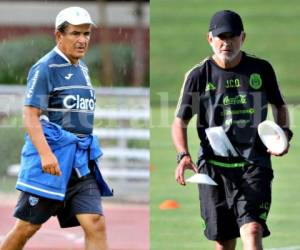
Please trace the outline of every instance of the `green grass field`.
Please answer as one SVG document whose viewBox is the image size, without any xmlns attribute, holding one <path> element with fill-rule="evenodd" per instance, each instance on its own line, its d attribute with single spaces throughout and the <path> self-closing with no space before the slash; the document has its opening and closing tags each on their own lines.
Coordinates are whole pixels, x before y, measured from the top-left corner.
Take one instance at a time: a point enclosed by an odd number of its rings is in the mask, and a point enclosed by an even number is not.
<svg viewBox="0 0 300 250">
<path fill-rule="evenodd" d="M 273 201 L 268 221 L 272 235 L 264 240 L 265 249 L 280 248 L 294 246 L 299 246 L 291 249 L 300 249 L 300 201 L 299 197 L 300 187 L 300 171 L 297 163 L 300 162 L 300 105 L 296 106 L 300 101 L 300 73 L 296 55 L 299 51 L 300 34 L 298 31 L 300 24 L 299 14 L 300 10 L 300 2 L 295 0 L 283 2 L 279 0 L 265 1 L 258 0 L 248 1 L 228 1 L 188 0 L 184 1 L 164 0 L 151 0 L 151 34 L 150 38 L 151 58 L 150 64 L 151 70 L 151 163 L 152 167 L 151 178 L 151 250 L 158 250 L 204 250 L 213 249 L 214 244 L 204 238 L 199 213 L 198 188 L 192 184 L 182 188 L 174 181 L 175 157 L 176 153 L 171 140 L 170 129 L 177 100 L 185 72 L 211 53 L 210 49 L 206 41 L 206 35 L 210 18 L 215 11 L 222 9 L 231 9 L 240 13 L 243 19 L 247 36 L 243 49 L 249 53 L 269 60 L 275 69 L 282 91 L 290 104 L 290 108 L 292 128 L 295 134 L 289 154 L 280 158 L 273 158 L 274 177 L 273 188 Z M 195 160 L 199 143 L 195 129 L 191 128 L 189 132 L 189 146 Z M 159 204 L 167 199 L 174 199 L 180 203 L 180 209 L 164 211 L 159 210 Z M 237 249 L 241 249 L 240 240 Z"/>
<path fill-rule="evenodd" d="M 173 118 L 174 108 L 166 109 L 152 108 L 152 118 L 153 122 L 151 132 L 151 163 L 153 167 L 151 174 L 151 250 L 184 250 L 182 249 L 204 250 L 213 249 L 213 244 L 204 238 L 199 213 L 199 206 L 197 186 L 192 184 L 183 187 L 177 184 L 174 179 L 174 170 L 176 166 L 175 157 L 176 153 L 172 144 L 169 126 Z M 300 185 L 300 173 L 298 163 L 300 159 L 300 106 L 296 109 L 292 109 L 295 116 L 292 127 L 295 134 L 289 154 L 283 157 L 273 157 L 274 180 L 273 183 L 273 201 L 268 221 L 272 234 L 264 242 L 265 248 L 270 248 L 290 246 L 300 246 L 300 236 L 299 232 L 300 218 L 299 214 L 300 208 L 300 201 L 299 197 Z M 198 145 L 198 140 L 195 128 L 191 121 L 189 132 L 189 144 L 194 159 L 196 160 Z M 173 199 L 179 202 L 181 208 L 174 210 L 161 211 L 158 205 L 167 199 Z M 190 176 L 192 172 L 187 172 L 186 176 Z"/>
</svg>

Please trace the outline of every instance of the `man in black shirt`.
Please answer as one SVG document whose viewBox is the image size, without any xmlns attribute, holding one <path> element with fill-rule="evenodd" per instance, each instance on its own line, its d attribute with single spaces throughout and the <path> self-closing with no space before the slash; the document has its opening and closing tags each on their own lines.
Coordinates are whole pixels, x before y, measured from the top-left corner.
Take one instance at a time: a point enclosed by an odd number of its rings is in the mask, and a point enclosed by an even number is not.
<svg viewBox="0 0 300 250">
<path fill-rule="evenodd" d="M 273 177 L 270 155 L 282 156 L 288 152 L 288 148 L 280 154 L 268 151 L 259 138 L 257 131 L 258 124 L 267 118 L 268 104 L 272 105 L 273 115 L 276 123 L 284 129 L 289 140 L 291 139 L 292 133 L 289 129 L 288 111 L 279 89 L 273 67 L 266 61 L 249 55 L 240 50 L 245 39 L 245 35 L 242 21 L 239 15 L 233 11 L 225 10 L 214 13 L 209 28 L 208 41 L 214 52 L 213 56 L 207 58 L 187 72 L 181 92 L 172 129 L 173 142 L 178 153 L 177 158 L 178 164 L 175 174 L 178 184 L 185 185 L 184 172 L 187 169 L 207 174 L 217 182 L 218 186 L 199 185 L 199 190 L 201 205 L 201 213 L 206 225 L 205 234 L 207 238 L 216 242 L 216 250 L 230 250 L 235 249 L 236 237 L 241 237 L 244 249 L 262 250 L 262 237 L 270 235 L 266 222 L 271 202 L 271 184 Z M 236 152 L 236 155 L 218 155 L 207 138 L 206 129 L 221 126 L 225 132 Z M 194 114 L 197 114 L 197 130 L 200 141 L 200 149 L 197 167 L 193 162 L 189 153 L 187 139 L 187 125 Z"/>
</svg>

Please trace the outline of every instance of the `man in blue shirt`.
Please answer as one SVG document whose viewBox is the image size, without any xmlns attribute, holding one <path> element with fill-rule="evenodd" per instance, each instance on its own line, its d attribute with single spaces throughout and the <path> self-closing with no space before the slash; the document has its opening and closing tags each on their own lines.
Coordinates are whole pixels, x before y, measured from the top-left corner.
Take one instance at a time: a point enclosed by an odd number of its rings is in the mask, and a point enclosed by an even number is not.
<svg viewBox="0 0 300 250">
<path fill-rule="evenodd" d="M 63 10 L 57 15 L 55 26 L 56 47 L 32 66 L 28 75 L 28 83 L 23 114 L 25 127 L 27 131 L 29 140 L 35 147 L 24 147 L 22 153 L 22 160 L 29 155 L 28 148 L 35 148 L 37 152 L 32 162 L 36 159 L 41 168 L 29 167 L 25 160 L 23 161 L 17 184 L 17 188 L 22 191 L 14 214 L 18 219 L 15 226 L 2 243 L 0 250 L 22 249 L 29 238 L 53 215 L 57 215 L 62 228 L 80 225 L 83 229 L 85 236 L 85 250 L 107 249 L 105 223 L 101 203 L 101 195 L 103 191 L 96 181 L 90 166 L 90 151 L 92 147 L 87 146 L 81 150 L 79 144 L 83 142 L 88 145 L 94 143 L 92 135 L 95 105 L 95 94 L 90 81 L 87 67 L 80 59 L 84 56 L 88 48 L 93 23 L 88 12 L 80 7 L 71 7 Z M 76 139 L 72 148 L 74 155 L 79 155 L 82 167 L 80 171 L 73 166 L 67 175 L 62 165 L 68 164 L 63 160 L 68 156 L 59 154 L 49 141 L 41 117 L 45 117 L 50 123 L 56 124 L 50 127 L 50 137 L 57 136 L 56 132 L 62 133 L 59 128 L 65 133 Z M 39 179 L 46 179 L 58 184 L 63 176 L 68 180 L 65 194 L 55 192 L 46 185 L 39 185 L 34 176 L 38 174 L 34 171 L 38 172 Z M 77 159 L 71 159 L 71 165 L 77 164 Z M 31 182 L 24 181 L 29 178 Z"/>
</svg>

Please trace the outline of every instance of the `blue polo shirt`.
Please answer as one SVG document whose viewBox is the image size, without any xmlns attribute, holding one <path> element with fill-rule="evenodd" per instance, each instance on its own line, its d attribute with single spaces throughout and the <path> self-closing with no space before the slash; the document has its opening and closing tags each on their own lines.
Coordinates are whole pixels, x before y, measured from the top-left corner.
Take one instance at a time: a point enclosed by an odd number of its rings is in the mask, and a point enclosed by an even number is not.
<svg viewBox="0 0 300 250">
<path fill-rule="evenodd" d="M 82 135 L 91 134 L 93 129 L 94 113 L 96 102 L 95 93 L 90 81 L 87 67 L 80 59 L 78 65 L 73 65 L 63 53 L 56 47 L 39 60 L 36 64 L 32 66 L 29 72 L 27 82 L 27 90 L 24 105 L 38 108 L 42 110 L 42 114 L 47 116 L 50 122 L 56 123 L 66 130 L 78 135 Z"/>
</svg>

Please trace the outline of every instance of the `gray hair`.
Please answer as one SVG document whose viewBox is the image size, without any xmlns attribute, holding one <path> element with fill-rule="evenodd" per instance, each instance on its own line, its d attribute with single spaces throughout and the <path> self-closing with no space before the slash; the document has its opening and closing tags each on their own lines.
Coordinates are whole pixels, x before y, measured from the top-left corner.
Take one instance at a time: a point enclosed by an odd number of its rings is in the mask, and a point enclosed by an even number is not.
<svg viewBox="0 0 300 250">
<path fill-rule="evenodd" d="M 66 21 L 64 22 L 57 27 L 56 30 L 57 31 L 58 31 L 63 34 L 64 34 L 67 28 L 70 24 L 70 23 Z"/>
</svg>

